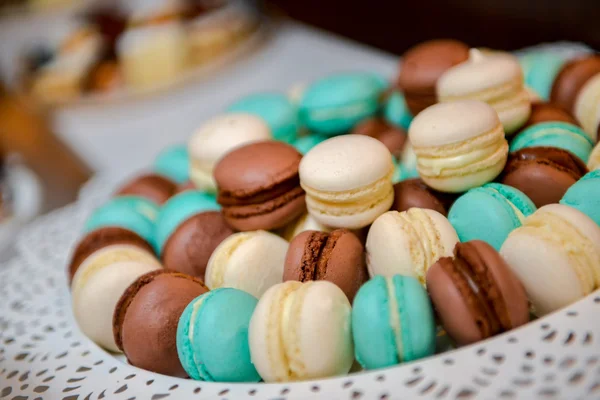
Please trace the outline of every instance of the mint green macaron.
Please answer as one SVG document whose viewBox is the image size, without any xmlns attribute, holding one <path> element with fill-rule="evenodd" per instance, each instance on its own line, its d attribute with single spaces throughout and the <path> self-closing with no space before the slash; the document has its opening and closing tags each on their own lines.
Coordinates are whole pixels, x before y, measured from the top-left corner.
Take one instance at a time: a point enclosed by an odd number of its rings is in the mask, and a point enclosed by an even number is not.
<svg viewBox="0 0 600 400">
<path fill-rule="evenodd" d="M 407 131 L 412 121 L 413 117 L 408 108 L 403 94 L 399 91 L 394 91 L 389 96 L 383 107 L 383 115 L 386 121 L 393 125 L 401 127 Z"/>
<path fill-rule="evenodd" d="M 153 168 L 155 172 L 166 177 L 179 184 L 183 184 L 189 180 L 190 160 L 186 145 L 176 145 L 167 148 L 160 152 L 154 161 Z"/>
<path fill-rule="evenodd" d="M 578 181 L 570 187 L 560 201 L 560 203 L 577 209 L 585 214 L 593 220 L 600 226 L 600 170 L 595 170 L 586 174 Z"/>
</svg>

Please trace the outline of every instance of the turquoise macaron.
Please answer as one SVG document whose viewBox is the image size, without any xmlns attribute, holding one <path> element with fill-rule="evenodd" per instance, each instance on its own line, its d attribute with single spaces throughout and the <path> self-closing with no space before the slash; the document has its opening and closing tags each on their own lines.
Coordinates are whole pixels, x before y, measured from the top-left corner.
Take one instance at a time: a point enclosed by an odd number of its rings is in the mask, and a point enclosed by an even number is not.
<svg viewBox="0 0 600 400">
<path fill-rule="evenodd" d="M 155 172 L 166 177 L 179 184 L 182 184 L 189 181 L 190 160 L 186 145 L 176 145 L 167 148 L 160 152 L 154 161 L 153 168 Z"/>
<path fill-rule="evenodd" d="M 561 148 L 569 151 L 580 158 L 586 164 L 594 145 L 592 140 L 587 133 L 580 128 L 572 124 L 565 122 L 541 122 L 533 125 L 525 129 L 514 138 L 510 145 L 510 151 L 513 152 L 523 148 L 540 146 Z"/>
<path fill-rule="evenodd" d="M 534 90 L 544 102 L 549 100 L 551 90 L 554 80 L 567 61 L 567 59 L 561 55 L 553 52 L 529 52 L 518 59 L 520 63 L 523 71 L 525 85 Z"/>
<path fill-rule="evenodd" d="M 111 199 L 106 203 L 93 211 L 86 221 L 84 227 L 85 232 L 90 232 L 102 227 L 113 226 L 125 228 L 130 230 L 136 233 L 152 245 L 155 251 L 157 250 L 154 234 L 155 224 L 160 208 L 157 204 L 145 198 L 137 196 L 120 196 Z"/>
<path fill-rule="evenodd" d="M 391 277 L 376 276 L 364 284 L 359 290 L 354 300 L 351 316 L 352 331 L 355 347 L 355 355 L 358 362 L 366 369 L 372 369 L 386 367 L 432 355 L 436 346 L 436 328 L 433 310 L 426 291 L 417 279 L 405 276 L 397 275 Z"/>
<path fill-rule="evenodd" d="M 194 190 L 187 190 L 172 197 L 162 206 L 156 220 L 155 229 L 155 239 L 159 254 L 162 254 L 163 249 L 166 242 L 171 235 L 181 224 L 194 215 L 207 211 L 216 210 L 221 210 L 214 195 L 205 192 Z"/>
<path fill-rule="evenodd" d="M 413 118 L 413 117 L 408 108 L 403 94 L 399 91 L 394 91 L 389 96 L 383 106 L 383 115 L 385 120 L 390 124 L 401 127 L 407 131 Z"/>
<path fill-rule="evenodd" d="M 248 338 L 248 331 L 251 317 L 258 302 L 256 298 L 241 290 L 230 288 L 218 288 L 196 298 L 186 307 L 179 320 L 177 329 L 176 344 L 179 358 L 185 370 L 191 378 L 197 380 L 221 382 L 257 382 L 261 379 L 251 360 Z"/>
<path fill-rule="evenodd" d="M 326 77 L 315 82 L 306 89 L 299 103 L 299 112 L 300 122 L 311 131 L 328 135 L 335 135 L 347 132 L 360 121 L 375 114 L 380 109 L 380 97 L 387 85 L 384 78 L 376 74 L 356 72 L 357 73 L 343 73 Z"/>
<path fill-rule="evenodd" d="M 570 187 L 560 201 L 560 203 L 577 209 L 585 214 L 600 225 L 600 170 L 595 170 L 586 174 L 578 181 Z"/>
<path fill-rule="evenodd" d="M 297 107 L 285 95 L 277 93 L 259 93 L 246 96 L 240 99 L 228 107 L 226 111 L 249 113 L 260 117 L 268 124 L 271 129 L 273 137 L 277 140 L 283 141 L 290 144 L 297 136 L 299 128 L 298 114 Z"/>
<path fill-rule="evenodd" d="M 461 242 L 473 240 L 483 240 L 499 251 L 511 231 L 521 226 L 524 219 L 536 210 L 534 203 L 522 192 L 512 187 L 497 183 L 489 183 L 480 187 L 469 190 L 455 201 L 448 213 L 448 219 L 456 231 Z"/>
<path fill-rule="evenodd" d="M 300 153 L 304 155 L 314 147 L 320 143 L 328 139 L 330 137 L 320 134 L 312 133 L 298 138 L 292 142 L 292 146 L 296 148 Z"/>
</svg>

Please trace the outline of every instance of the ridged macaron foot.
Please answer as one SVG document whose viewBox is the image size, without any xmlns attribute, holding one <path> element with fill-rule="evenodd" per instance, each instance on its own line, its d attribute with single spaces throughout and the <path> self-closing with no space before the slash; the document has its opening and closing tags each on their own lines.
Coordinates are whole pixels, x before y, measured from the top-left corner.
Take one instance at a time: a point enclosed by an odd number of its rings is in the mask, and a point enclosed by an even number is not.
<svg viewBox="0 0 600 400">
<path fill-rule="evenodd" d="M 290 242 L 284 266 L 283 281 L 293 280 L 303 282 L 325 280 L 333 283 L 342 289 L 351 303 L 356 293 L 368 277 L 363 246 L 359 239 L 350 231 L 343 229 L 338 229 L 328 233 L 317 231 L 306 231 L 301 233 Z"/>
<path fill-rule="evenodd" d="M 528 300 L 523 286 L 497 251 L 485 242 L 476 240 L 457 244 L 454 250 L 454 256 L 441 258 L 427 272 L 427 289 L 445 330 L 459 345 L 467 345 L 523 325 L 529 321 Z"/>
<path fill-rule="evenodd" d="M 241 232 L 231 235 L 218 246 L 210 257 L 205 275 L 206 284 L 211 289 L 223 287 L 231 287 L 243 290 L 258 298 L 270 287 L 282 281 L 284 260 L 288 249 L 288 242 L 273 233 L 262 231 L 253 231 L 251 232 Z"/>
<path fill-rule="evenodd" d="M 358 361 L 364 368 L 369 369 L 381 368 L 419 359 L 433 354 L 436 346 L 436 331 L 434 315 L 427 293 L 420 283 L 414 278 L 398 275 L 390 277 L 376 276 L 361 287 L 354 301 L 352 312 L 352 330 L 355 347 L 355 354 Z"/>
<path fill-rule="evenodd" d="M 150 371 L 170 376 L 181 377 L 187 376 L 178 357 L 176 341 L 178 321 L 181 315 L 190 302 L 209 290 L 202 281 L 185 274 L 163 269 L 145 274 L 136 279 L 124 292 L 115 307 L 111 326 L 112 326 L 115 343 L 124 354 L 131 365 Z"/>
<path fill-rule="evenodd" d="M 258 382 L 260 377 L 251 361 L 248 339 L 248 333 L 250 321 L 258 301 L 255 297 L 243 291 L 231 288 L 220 288 L 201 295 L 190 302 L 180 317 L 177 329 L 177 349 L 181 363 L 189 376 L 194 380 L 225 382 Z"/>
<path fill-rule="evenodd" d="M 394 157 L 399 157 L 401 154 L 407 139 L 407 133 L 401 128 L 388 124 L 384 119 L 375 117 L 364 120 L 357 124 L 350 133 L 369 136 L 379 140 L 385 145 Z"/>
<path fill-rule="evenodd" d="M 84 237 L 80 239 L 72 253 L 70 262 L 67 268 L 67 273 L 70 284 L 76 272 L 89 256 L 101 249 L 106 247 L 119 244 L 132 245 L 144 250 L 153 255 L 154 251 L 151 245 L 144 239 L 133 231 L 115 226 L 108 226 L 99 228 L 88 233 Z"/>
<path fill-rule="evenodd" d="M 455 230 L 447 219 L 438 212 L 426 209 L 413 208 L 401 213 L 392 210 L 380 216 L 369 229 L 366 243 L 367 261 L 368 270 L 371 277 L 381 275 L 389 277 L 398 274 L 416 278 L 425 285 L 425 276 L 428 268 L 440 258 L 450 256 L 455 245 L 459 240 Z"/>
<path fill-rule="evenodd" d="M 529 117 L 531 109 L 531 99 L 524 86 L 522 69 L 516 57 L 508 53 L 498 52 L 491 52 L 485 53 L 473 48 L 470 52 L 469 60 L 449 69 L 439 78 L 436 88 L 437 95 L 440 102 L 450 102 L 464 100 L 476 100 L 485 102 L 491 106 L 497 113 L 506 133 L 511 134 L 520 128 Z"/>
<path fill-rule="evenodd" d="M 550 95 L 550 101 L 560 106 L 574 115 L 576 101 L 577 97 L 587 82 L 593 77 L 600 73 L 600 56 L 596 54 L 592 54 L 571 60 L 564 64 L 553 83 Z"/>
<path fill-rule="evenodd" d="M 170 179 L 179 185 L 189 181 L 190 161 L 186 145 L 175 145 L 166 148 L 158 154 L 153 164 L 153 169 L 156 173 L 164 176 Z"/>
<path fill-rule="evenodd" d="M 115 196 L 138 196 L 150 200 L 159 205 L 163 204 L 172 196 L 177 192 L 177 183 L 170 179 L 155 173 L 149 173 L 138 176 L 126 183 L 116 191 Z"/>
<path fill-rule="evenodd" d="M 560 201 L 560 203 L 577 209 L 585 214 L 593 220 L 600 226 L 600 170 L 595 170 L 585 175 L 577 182 L 570 187 Z"/>
<path fill-rule="evenodd" d="M 97 250 L 86 258 L 76 271 L 71 286 L 73 314 L 80 329 L 89 339 L 106 349 L 113 352 L 120 351 L 114 340 L 112 330 L 112 318 L 116 304 L 127 287 L 141 275 L 161 268 L 160 264 L 156 258 L 145 250 L 137 246 L 129 244 L 116 244 Z"/>
<path fill-rule="evenodd" d="M 103 205 L 94 210 L 85 223 L 84 230 L 86 233 L 102 227 L 113 226 L 124 228 L 133 231 L 153 246 L 154 250 L 158 253 L 158 250 L 154 236 L 155 222 L 159 212 L 159 206 L 155 203 L 145 198 L 137 196 L 121 196 L 111 199 Z"/>
<path fill-rule="evenodd" d="M 532 104 L 531 113 L 528 119 L 521 128 L 522 131 L 533 125 L 544 122 L 566 122 L 574 125 L 578 125 L 578 123 L 572 115 L 561 107 L 552 103 L 541 102 Z"/>
<path fill-rule="evenodd" d="M 480 240 L 487 243 L 498 251 L 509 233 L 520 226 L 525 219 L 536 210 L 534 203 L 522 192 L 512 187 L 497 183 L 489 183 L 477 188 L 471 189 L 456 200 L 450 209 L 448 219 L 454 228 L 461 242 Z"/>
<path fill-rule="evenodd" d="M 451 205 L 456 199 L 456 195 L 436 191 L 427 186 L 420 178 L 411 178 L 399 182 L 394 185 L 394 201 L 391 210 L 401 212 L 409 210 L 411 208 L 422 208 L 434 210 L 447 217 Z"/>
<path fill-rule="evenodd" d="M 386 83 L 384 78 L 372 73 L 355 72 L 353 73 L 342 73 L 321 78 L 306 88 L 299 103 L 298 110 L 301 123 L 311 131 L 328 135 L 334 135 L 346 132 L 358 122 L 375 114 L 380 107 L 379 98 L 385 89 Z"/>
<path fill-rule="evenodd" d="M 227 108 L 227 112 L 246 113 L 255 115 L 263 119 L 269 125 L 274 139 L 290 143 L 296 138 L 299 128 L 298 114 L 296 106 L 292 103 L 288 97 L 283 94 L 277 93 L 256 93 L 241 98 L 236 101 Z"/>
<path fill-rule="evenodd" d="M 300 185 L 298 169 L 302 155 L 291 146 L 284 143 L 272 141 L 264 141 L 243 146 L 231 151 L 220 160 L 214 169 L 214 176 L 218 189 L 217 201 L 222 207 L 222 212 L 229 225 L 240 231 L 267 230 L 282 228 L 306 211 L 305 194 Z"/>
<path fill-rule="evenodd" d="M 596 144 L 588 160 L 588 164 L 587 165 L 590 171 L 598 169 L 600 169 L 600 144 Z"/>
<path fill-rule="evenodd" d="M 467 60 L 469 56 L 469 47 L 460 41 L 445 39 L 437 39 L 424 42 L 412 47 L 403 54 L 397 84 L 403 93 L 409 110 L 414 117 L 423 110 L 437 102 L 436 89 L 436 84 L 439 78 L 449 69 Z"/>
<path fill-rule="evenodd" d="M 318 145 L 303 157 L 299 170 L 301 187 L 306 191 L 306 202 L 309 213 L 321 224 L 335 228 L 359 229 L 369 225 L 380 215 L 389 209 L 393 201 L 392 179 L 394 168 L 391 154 L 384 144 L 376 139 L 362 135 L 345 135 L 330 139 Z"/>
<path fill-rule="evenodd" d="M 388 95 L 384 102 L 383 111 L 383 117 L 388 123 L 401 128 L 407 130 L 413 118 L 413 116 L 408 108 L 404 95 L 398 90 L 392 90 Z"/>
<path fill-rule="evenodd" d="M 347 298 L 340 288 L 328 281 L 314 281 L 305 283 L 290 281 L 272 287 L 260 299 L 250 321 L 249 334 L 249 342 L 252 362 L 265 382 L 283 382 L 325 378 L 347 374 L 354 362 L 354 351 L 351 328 L 351 306 Z"/>
<path fill-rule="evenodd" d="M 433 189 L 444 192 L 462 192 L 493 180 L 503 170 L 508 154 L 508 146 L 502 125 L 495 110 L 483 101 L 465 100 L 433 105 L 419 114 L 413 121 L 409 129 L 409 137 L 417 159 L 417 169 L 422 180 Z"/>
<path fill-rule="evenodd" d="M 216 186 L 213 176 L 213 169 L 219 160 L 230 151 L 240 146 L 253 142 L 272 139 L 271 129 L 263 119 L 254 115 L 242 113 L 229 113 L 212 118 L 201 125 L 193 134 L 188 143 L 188 148 L 190 159 L 190 178 L 197 189 L 210 192 L 216 192 Z"/>
<path fill-rule="evenodd" d="M 510 151 L 514 152 L 527 147 L 537 147 L 541 146 L 550 147 L 557 147 L 569 151 L 578 157 L 585 163 L 587 162 L 591 153 L 594 143 L 590 137 L 578 126 L 563 122 L 543 122 L 531 126 L 515 136 L 510 145 Z"/>
<path fill-rule="evenodd" d="M 560 204 L 549 204 L 539 209 L 525 220 L 524 224 L 509 235 L 499 252 L 523 284 L 536 316 L 542 316 L 568 305 L 590 293 L 598 287 L 600 282 L 600 227 L 590 218 L 574 208 Z"/>
<path fill-rule="evenodd" d="M 503 172 L 498 179 L 501 183 L 511 186 L 519 190 L 529 197 L 538 208 L 548 204 L 558 203 L 568 189 L 587 172 L 586 166 L 579 158 L 568 151 L 554 147 L 528 147 L 510 154 L 508 161 Z"/>
</svg>

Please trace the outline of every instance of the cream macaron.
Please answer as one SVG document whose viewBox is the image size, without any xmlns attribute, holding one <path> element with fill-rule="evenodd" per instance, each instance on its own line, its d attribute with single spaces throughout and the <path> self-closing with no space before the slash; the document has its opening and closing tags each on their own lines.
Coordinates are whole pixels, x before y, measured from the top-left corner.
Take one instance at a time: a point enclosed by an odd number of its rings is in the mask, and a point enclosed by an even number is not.
<svg viewBox="0 0 600 400">
<path fill-rule="evenodd" d="M 221 158 L 230 151 L 243 145 L 254 142 L 272 139 L 270 128 L 263 119 L 253 115 L 242 113 L 227 113 L 213 118 L 201 125 L 192 136 L 188 144 L 188 149 L 190 157 L 190 179 L 200 191 L 216 192 L 216 184 L 213 177 L 214 167 Z"/>
<path fill-rule="evenodd" d="M 588 160 L 587 166 L 590 171 L 597 170 L 595 169 L 600 169 L 600 143 L 599 142 L 594 148 Z"/>
<path fill-rule="evenodd" d="M 385 213 L 375 220 L 369 230 L 366 242 L 367 265 L 370 277 L 380 275 L 391 277 L 396 274 L 415 277 L 424 285 L 427 271 L 439 258 L 452 256 L 454 247 L 459 240 L 456 232 L 450 223 L 443 215 L 436 211 L 427 209 L 413 208 L 403 212 L 391 211 Z"/>
<path fill-rule="evenodd" d="M 567 305 L 583 297 L 599 287 L 600 281 L 600 228 L 594 221 L 578 210 L 562 204 L 549 204 L 539 209 L 525 220 L 522 226 L 511 232 L 502 246 L 500 253 L 523 284 L 536 315 L 542 316 Z"/>
<path fill-rule="evenodd" d="M 310 214 L 306 213 L 300 217 L 292 222 L 281 231 L 281 236 L 288 241 L 291 241 L 294 237 L 303 232 L 309 230 L 325 232 L 327 233 L 332 231 L 332 229 L 316 221 Z"/>
<path fill-rule="evenodd" d="M 299 167 L 300 183 L 305 192 L 308 211 L 318 223 L 335 228 L 359 229 L 369 225 L 380 215 L 391 208 L 394 195 L 392 181 L 394 166 L 391 154 L 385 145 L 378 140 L 364 135 L 344 135 L 325 140 L 309 151 L 302 159 Z"/>
<path fill-rule="evenodd" d="M 595 143 L 597 141 L 600 130 L 600 72 L 586 82 L 577 96 L 574 107 L 574 115 L 581 125 L 584 130 L 592 139 Z"/>
<path fill-rule="evenodd" d="M 516 57 L 507 53 L 499 52 L 483 53 L 476 49 L 471 49 L 470 56 L 468 60 L 451 68 L 444 73 L 437 82 L 436 90 L 439 102 L 449 102 L 468 99 L 484 101 L 493 107 L 498 114 L 507 134 L 513 133 L 526 122 L 531 112 L 531 97 L 525 87 L 522 69 Z"/>
<path fill-rule="evenodd" d="M 282 382 L 324 378 L 348 373 L 354 361 L 354 351 L 351 330 L 351 306 L 344 292 L 335 284 L 322 280 L 304 283 L 292 281 L 279 284 L 269 289 L 259 301 L 250 321 L 249 332 L 249 343 L 252 362 L 265 382 Z"/>
<path fill-rule="evenodd" d="M 502 170 L 506 162 L 509 147 L 505 137 L 503 127 L 494 109 L 484 102 L 473 100 L 465 100 L 447 103 L 439 103 L 424 110 L 413 120 L 409 129 L 409 138 L 417 158 L 417 169 L 422 180 L 431 187 L 442 192 L 462 192 L 493 180 Z"/>
<path fill-rule="evenodd" d="M 226 239 L 215 249 L 208 262 L 205 277 L 205 283 L 211 290 L 222 287 L 230 287 L 246 291 L 259 299 L 267 289 L 276 284 L 282 282 L 284 262 L 288 248 L 288 242 L 282 238 L 272 233 L 264 231 L 251 231 L 233 234 Z"/>
<path fill-rule="evenodd" d="M 87 257 L 79 267 L 73 278 L 72 285 L 72 303 L 75 319 L 82 332 L 101 347 L 113 352 L 120 352 L 115 342 L 112 327 L 113 314 L 116 304 L 128 286 L 140 276 L 148 272 L 161 268 L 159 261 L 149 252 L 138 246 L 123 244 L 116 244 L 98 250 Z"/>
</svg>

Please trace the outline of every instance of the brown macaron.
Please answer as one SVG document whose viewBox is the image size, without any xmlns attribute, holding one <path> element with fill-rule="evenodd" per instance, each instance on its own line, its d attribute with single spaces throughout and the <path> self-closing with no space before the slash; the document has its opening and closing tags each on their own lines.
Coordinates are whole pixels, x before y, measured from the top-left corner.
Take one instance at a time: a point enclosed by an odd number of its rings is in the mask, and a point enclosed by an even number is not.
<svg viewBox="0 0 600 400">
<path fill-rule="evenodd" d="M 124 244 L 136 246 L 148 251 L 149 253 L 154 254 L 152 246 L 144 239 L 132 231 L 118 227 L 103 227 L 87 233 L 78 243 L 72 254 L 70 262 L 67 269 L 68 273 L 69 284 L 71 284 L 73 278 L 80 265 L 92 254 L 105 247 L 117 244 Z"/>
<path fill-rule="evenodd" d="M 523 130 L 532 125 L 543 122 L 566 122 L 578 126 L 579 125 L 575 118 L 566 110 L 556 104 L 541 102 L 539 103 L 532 103 L 531 108 L 531 113 L 527 121 L 519 130 Z M 517 137 L 515 135 L 511 137 Z"/>
<path fill-rule="evenodd" d="M 271 230 L 283 227 L 306 211 L 305 193 L 300 185 L 298 168 L 302 156 L 295 148 L 282 142 L 270 141 L 263 141 L 246 145 L 227 153 L 217 164 L 214 170 L 214 176 L 218 189 L 217 201 L 222 207 L 222 212 L 228 224 L 238 231 Z"/>
<path fill-rule="evenodd" d="M 132 195 L 143 197 L 152 201 L 160 205 L 164 203 L 177 192 L 177 185 L 172 181 L 160 175 L 154 174 L 146 174 L 137 177 L 124 185 L 115 193 L 115 196 Z"/>
<path fill-rule="evenodd" d="M 345 229 L 338 229 L 328 233 L 317 231 L 306 231 L 299 234 L 290 242 L 284 265 L 283 281 L 295 280 L 302 282 L 317 280 L 326 280 L 339 286 L 351 302 L 362 284 L 366 281 L 367 275 L 364 248 L 362 244 L 355 234 Z"/>
<path fill-rule="evenodd" d="M 436 191 L 427 186 L 420 178 L 414 178 L 399 182 L 394 185 L 394 202 L 391 209 L 400 212 L 406 211 L 411 208 L 422 208 L 434 210 L 446 216 L 452 204 L 457 198 L 457 194 L 444 193 Z"/>
<path fill-rule="evenodd" d="M 399 159 L 407 139 L 407 133 L 401 128 L 391 125 L 381 118 L 369 118 L 355 126 L 351 133 L 369 136 L 377 139 L 382 142 L 395 157 Z"/>
<path fill-rule="evenodd" d="M 417 45 L 406 51 L 402 56 L 401 67 L 397 83 L 399 88 L 403 91 L 408 108 L 414 116 L 426 108 L 437 102 L 436 89 L 437 80 L 450 68 L 463 62 L 469 58 L 469 46 L 459 41 L 446 39 L 427 41 Z"/>
<path fill-rule="evenodd" d="M 551 90 L 550 99 L 551 102 L 563 108 L 571 113 L 574 113 L 574 108 L 577 96 L 587 81 L 600 72 L 600 55 L 595 54 L 576 59 L 569 62 L 564 65 L 555 79 Z"/>
<path fill-rule="evenodd" d="M 197 190 L 197 189 L 193 182 L 189 181 L 187 181 L 177 187 L 175 195 L 186 191 L 189 190 Z"/>
<path fill-rule="evenodd" d="M 144 274 L 128 287 L 116 305 L 113 317 L 113 334 L 118 348 L 122 350 L 131 365 L 150 371 L 174 377 L 186 377 L 187 374 L 179 361 L 176 344 L 176 334 L 179 319 L 185 308 L 193 299 L 208 291 L 202 280 L 178 272 L 166 270 L 159 270 Z"/>
<path fill-rule="evenodd" d="M 198 278 L 203 279 L 209 259 L 216 247 L 225 239 L 235 232 L 231 229 L 219 211 L 209 211 L 194 215 L 179 225 L 166 242 L 163 249 L 162 258 L 165 268 L 188 274 Z"/>
<path fill-rule="evenodd" d="M 497 180 L 502 183 L 514 187 L 527 195 L 538 208 L 548 204 L 558 203 L 570 186 L 576 182 L 588 172 L 586 165 L 576 156 L 566 150 L 553 147 L 529 147 L 510 154 L 506 166 Z"/>
<path fill-rule="evenodd" d="M 497 251 L 487 243 L 476 240 L 463 243 L 457 243 L 454 249 L 454 258 L 448 257 L 441 258 L 429 268 L 426 278 L 427 288 L 434 306 L 448 335 L 460 345 L 470 344 L 523 325 L 529 321 L 528 300 L 523 286 Z"/>
</svg>

